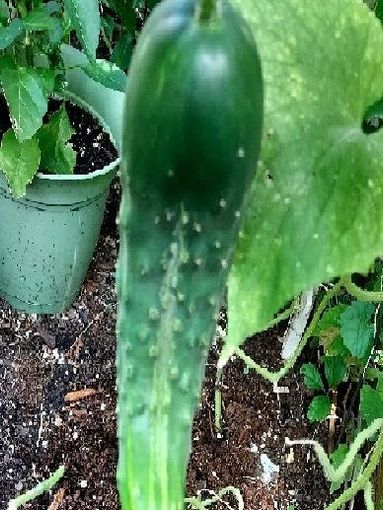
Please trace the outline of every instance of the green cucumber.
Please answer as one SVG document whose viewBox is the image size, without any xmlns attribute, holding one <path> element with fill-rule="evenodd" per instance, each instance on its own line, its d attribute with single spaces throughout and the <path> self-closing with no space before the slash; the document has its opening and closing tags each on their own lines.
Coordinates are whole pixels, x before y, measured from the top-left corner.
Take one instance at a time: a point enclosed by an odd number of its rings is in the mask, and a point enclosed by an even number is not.
<svg viewBox="0 0 383 510">
<path fill-rule="evenodd" d="M 123 510 L 179 510 L 183 508 L 184 488 L 194 413 L 199 400 L 206 354 L 214 334 L 216 322 L 239 230 L 246 195 L 255 172 L 262 130 L 263 92 L 260 64 L 254 40 L 243 18 L 224 0 L 218 0 L 211 18 L 202 17 L 198 0 L 165 0 L 153 12 L 139 40 L 130 68 L 124 117 L 123 159 L 121 171 L 123 195 L 120 213 L 120 249 L 117 278 L 119 306 L 117 355 L 119 443 L 118 486 Z"/>
</svg>

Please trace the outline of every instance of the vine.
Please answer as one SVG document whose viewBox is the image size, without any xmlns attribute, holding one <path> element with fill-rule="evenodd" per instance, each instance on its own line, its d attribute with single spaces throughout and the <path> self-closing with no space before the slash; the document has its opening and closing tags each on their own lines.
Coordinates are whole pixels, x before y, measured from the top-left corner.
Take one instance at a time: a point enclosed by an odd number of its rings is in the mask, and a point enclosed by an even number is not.
<svg viewBox="0 0 383 510">
<path fill-rule="evenodd" d="M 235 354 L 243 360 L 248 368 L 253 369 L 262 377 L 272 383 L 278 383 L 281 378 L 285 376 L 288 372 L 295 364 L 297 359 L 306 345 L 325 309 L 332 298 L 339 294 L 343 286 L 342 282 L 338 282 L 334 287 L 327 292 L 318 306 L 310 323 L 297 346 L 293 354 L 278 371 L 274 372 L 260 365 L 247 356 L 239 346 L 235 350 Z M 221 358 L 218 363 L 218 368 L 223 368 L 224 364 Z"/>
<path fill-rule="evenodd" d="M 39 496 L 48 491 L 52 489 L 60 480 L 64 475 L 65 471 L 65 467 L 61 466 L 47 479 L 41 482 L 36 486 L 32 489 L 21 495 L 11 500 L 8 505 L 8 510 L 16 510 L 22 506 L 35 499 Z"/>
<path fill-rule="evenodd" d="M 342 278 L 342 283 L 345 288 L 349 294 L 356 298 L 360 301 L 377 302 L 383 302 L 383 292 L 375 291 L 371 291 L 365 290 L 356 285 L 352 280 L 351 273 Z"/>
<path fill-rule="evenodd" d="M 337 510 L 354 497 L 360 490 L 364 490 L 364 495 L 367 507 L 367 510 L 373 510 L 374 507 L 372 499 L 372 486 L 370 480 L 379 462 L 383 452 L 383 419 L 377 419 L 368 427 L 359 433 L 351 445 L 345 458 L 337 469 L 334 468 L 323 448 L 317 441 L 307 440 L 296 440 L 292 441 L 286 438 L 286 445 L 312 445 L 326 477 L 330 482 L 344 482 L 348 470 L 351 466 L 355 457 L 365 442 L 370 439 L 380 430 L 379 436 L 373 448 L 373 451 L 366 467 L 361 471 L 353 484 L 347 489 L 333 502 L 325 510 Z"/>
</svg>

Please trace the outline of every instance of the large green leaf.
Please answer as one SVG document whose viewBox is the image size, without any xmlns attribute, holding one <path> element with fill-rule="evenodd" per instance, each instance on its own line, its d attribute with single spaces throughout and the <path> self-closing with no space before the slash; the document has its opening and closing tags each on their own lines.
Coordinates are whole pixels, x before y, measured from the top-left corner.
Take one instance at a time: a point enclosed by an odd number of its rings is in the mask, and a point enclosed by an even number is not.
<svg viewBox="0 0 383 510">
<path fill-rule="evenodd" d="M 229 283 L 229 334 L 223 358 L 227 360 L 234 347 L 255 331 L 264 329 L 273 315 L 290 299 L 302 291 L 338 275 L 366 270 L 375 257 L 383 253 L 383 130 L 367 136 L 362 132 L 361 123 L 367 108 L 383 96 L 383 32 L 380 23 L 366 5 L 357 0 L 323 0 L 319 2 L 303 2 L 299 0 L 270 0 L 262 2 L 251 0 L 237 0 L 244 15 L 251 23 L 262 60 L 265 86 L 265 124 L 261 159 L 255 184 Z"/>
<path fill-rule="evenodd" d="M 50 70 L 42 70 L 23 67 L 14 68 L 12 67 L 1 68 L 0 79 L 9 108 L 13 126 L 17 137 L 20 142 L 31 138 L 37 131 L 42 124 L 43 117 L 47 110 L 47 97 L 53 91 L 54 83 L 54 78 Z"/>
<path fill-rule="evenodd" d="M 76 163 L 76 153 L 68 143 L 70 139 L 75 132 L 70 123 L 68 115 L 64 106 L 62 106 L 59 111 L 53 114 L 48 123 L 43 125 L 38 132 L 37 135 L 41 152 L 41 168 L 47 172 L 59 174 L 72 174 Z"/>
<path fill-rule="evenodd" d="M 4 172 L 13 195 L 17 198 L 21 197 L 25 194 L 27 185 L 31 182 L 38 170 L 40 161 L 40 151 L 37 139 L 35 138 L 21 142 L 17 139 L 13 130 L 9 129 L 3 136 L 0 149 L 0 170 Z"/>
<path fill-rule="evenodd" d="M 99 41 L 99 36 L 101 24 L 98 0 L 64 0 L 65 9 L 81 43 L 88 57 L 93 61 L 96 57 L 96 51 Z"/>
<path fill-rule="evenodd" d="M 24 31 L 24 24 L 19 18 L 15 18 L 7 27 L 0 27 L 0 50 L 4 50 L 14 42 Z"/>
</svg>

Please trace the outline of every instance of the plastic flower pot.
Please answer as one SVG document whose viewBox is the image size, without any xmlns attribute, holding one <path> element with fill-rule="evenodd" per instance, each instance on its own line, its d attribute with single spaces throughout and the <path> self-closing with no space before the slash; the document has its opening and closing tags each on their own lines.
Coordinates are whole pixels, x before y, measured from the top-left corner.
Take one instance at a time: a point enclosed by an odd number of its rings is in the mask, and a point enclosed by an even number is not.
<svg viewBox="0 0 383 510">
<path fill-rule="evenodd" d="M 14 199 L 10 193 L 4 175 L 0 174 L 0 293 L 13 308 L 26 312 L 49 314 L 61 312 L 70 307 L 77 295 L 88 270 L 99 235 L 111 182 L 116 172 L 119 160 L 109 165 L 86 175 L 50 175 L 38 174 L 28 188 L 26 196 L 21 199 Z M 106 88 L 90 79 L 79 68 L 69 72 L 68 81 L 69 98 L 92 112 L 110 134 L 118 149 L 121 141 L 121 114 L 115 115 L 113 110 L 121 112 L 123 107 L 124 94 Z M 79 52 L 70 48 L 63 48 L 63 54 L 66 61 L 73 64 L 86 58 Z"/>
</svg>

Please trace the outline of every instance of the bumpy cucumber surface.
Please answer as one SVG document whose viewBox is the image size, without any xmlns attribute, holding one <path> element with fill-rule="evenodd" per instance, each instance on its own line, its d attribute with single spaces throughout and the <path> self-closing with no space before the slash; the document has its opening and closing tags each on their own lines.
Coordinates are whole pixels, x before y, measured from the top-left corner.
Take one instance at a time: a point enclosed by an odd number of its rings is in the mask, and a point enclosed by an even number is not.
<svg viewBox="0 0 383 510">
<path fill-rule="evenodd" d="M 261 69 L 255 43 L 247 26 L 238 13 L 224 0 L 217 0 L 217 12 L 210 22 L 199 22 L 198 0 L 165 0 L 154 11 L 141 36 L 133 58 L 128 81 L 124 127 L 122 177 L 123 195 L 120 213 L 120 251 L 118 267 L 118 382 L 119 448 L 118 485 L 123 510 L 179 510 L 183 507 L 184 487 L 193 417 L 199 399 L 206 353 L 214 334 L 215 325 L 239 229 L 245 197 L 255 171 L 261 136 L 263 100 Z"/>
</svg>

